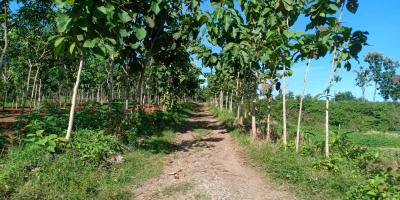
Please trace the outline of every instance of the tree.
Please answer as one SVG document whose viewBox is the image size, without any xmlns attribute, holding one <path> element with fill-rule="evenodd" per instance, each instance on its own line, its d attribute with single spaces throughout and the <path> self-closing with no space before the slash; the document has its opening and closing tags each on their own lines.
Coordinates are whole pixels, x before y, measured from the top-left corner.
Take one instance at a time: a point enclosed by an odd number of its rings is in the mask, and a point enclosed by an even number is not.
<svg viewBox="0 0 400 200">
<path fill-rule="evenodd" d="M 383 64 L 384 59 L 383 54 L 382 54 L 378 52 L 370 52 L 364 57 L 364 61 L 368 63 L 369 64 L 368 68 L 369 78 L 373 83 L 374 81 L 374 89 L 373 100 L 375 103 L 376 99 L 376 91 L 377 93 L 379 83 L 381 79 L 380 75 L 381 75 Z"/>
<path fill-rule="evenodd" d="M 358 99 L 349 91 L 345 92 L 341 92 L 337 93 L 335 99 L 336 97 L 336 101 L 355 101 Z"/>
<path fill-rule="evenodd" d="M 365 100 L 365 91 L 367 86 L 368 88 L 370 81 L 369 77 L 369 73 L 370 73 L 368 69 L 364 69 L 363 65 L 362 67 L 361 65 L 360 68 L 357 72 L 356 69 L 354 72 L 356 73 L 356 77 L 355 82 L 356 80 L 356 85 L 360 87 L 362 91 L 362 99 Z"/>
</svg>

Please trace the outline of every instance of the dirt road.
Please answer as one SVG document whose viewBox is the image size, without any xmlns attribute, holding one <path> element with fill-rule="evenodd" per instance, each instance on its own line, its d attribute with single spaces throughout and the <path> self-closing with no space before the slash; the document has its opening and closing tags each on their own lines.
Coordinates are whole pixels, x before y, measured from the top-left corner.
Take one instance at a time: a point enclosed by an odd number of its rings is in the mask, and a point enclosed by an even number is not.
<svg viewBox="0 0 400 200">
<path fill-rule="evenodd" d="M 150 180 L 137 190 L 133 199 L 169 199 L 173 200 L 178 199 L 227 199 L 238 200 L 247 199 L 251 200 L 278 199 L 282 200 L 291 199 L 296 199 L 293 195 L 281 188 L 277 188 L 268 183 L 262 174 L 248 164 L 242 155 L 241 150 L 226 131 L 208 111 L 205 105 L 202 105 L 188 120 L 181 133 L 177 135 L 173 147 L 173 152 L 167 156 L 166 164 L 161 176 Z"/>
</svg>

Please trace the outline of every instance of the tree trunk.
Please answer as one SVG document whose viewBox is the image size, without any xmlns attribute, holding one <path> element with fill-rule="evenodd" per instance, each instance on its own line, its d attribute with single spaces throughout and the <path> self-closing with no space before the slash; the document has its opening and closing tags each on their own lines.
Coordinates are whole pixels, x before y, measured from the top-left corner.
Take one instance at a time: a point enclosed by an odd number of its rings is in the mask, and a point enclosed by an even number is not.
<svg viewBox="0 0 400 200">
<path fill-rule="evenodd" d="M 84 61 L 84 57 L 85 56 L 81 55 L 80 60 L 77 77 L 76 76 L 76 81 L 73 90 L 71 102 L 71 107 L 69 117 L 69 119 L 67 131 L 65 138 L 67 140 L 69 140 L 72 132 L 73 123 L 74 119 L 75 108 L 76 104 L 76 99 L 79 86 L 80 79 Z"/>
<path fill-rule="evenodd" d="M 35 91 L 37 87 L 37 78 L 40 68 L 41 67 L 38 67 L 35 74 L 33 86 L 31 96 L 31 101 L 30 108 L 32 108 L 32 104 L 34 100 L 34 95 L 36 91 Z"/>
<path fill-rule="evenodd" d="M 252 108 L 251 107 L 252 113 L 251 111 L 252 117 L 251 115 L 252 119 L 252 137 L 251 135 L 252 141 L 255 141 L 257 138 L 257 134 L 256 119 L 256 99 L 254 99 L 251 106 Z"/>
<path fill-rule="evenodd" d="M 8 0 L 5 0 L 3 4 L 4 16 L 4 20 L 3 25 L 2 23 L 4 33 L 3 34 L 4 44 L 0 58 L 0 71 L 2 71 L 4 63 L 5 63 L 4 61 L 5 59 L 8 46 L 8 27 L 7 23 L 8 19 Z"/>
<path fill-rule="evenodd" d="M 331 85 L 333 76 L 336 59 L 336 46 L 334 47 L 331 69 L 330 73 L 327 87 L 326 92 L 326 100 L 325 115 L 326 113 L 325 120 L 325 156 L 328 157 L 329 157 L 329 117 L 329 98 Z"/>
<path fill-rule="evenodd" d="M 283 118 L 283 143 L 286 150 L 287 147 L 287 131 L 286 114 L 286 73 L 286 67 L 287 66 L 283 65 L 283 69 L 282 86 L 282 96 L 283 106 L 282 110 Z"/>
<path fill-rule="evenodd" d="M 26 89 L 23 93 L 22 102 L 22 113 L 24 113 L 24 109 L 26 104 L 26 96 L 29 92 L 30 79 L 32 68 L 32 64 L 29 58 L 28 60 L 29 70 L 27 80 Z"/>
<path fill-rule="evenodd" d="M 307 82 L 308 74 L 311 62 L 311 59 L 309 59 L 307 64 L 305 73 L 304 78 L 303 88 L 300 99 L 299 111 L 298 115 L 298 119 L 296 135 L 296 152 L 299 152 L 300 140 L 300 129 L 301 125 L 302 113 L 303 101 L 307 84 Z"/>
<path fill-rule="evenodd" d="M 377 86 L 377 82 L 375 82 L 374 85 L 374 89 L 373 98 L 373 102 L 376 102 L 376 98 Z"/>
<path fill-rule="evenodd" d="M 223 92 L 224 91 L 220 90 L 220 103 L 219 101 L 220 106 L 219 106 L 222 111 L 223 107 Z"/>
<path fill-rule="evenodd" d="M 109 84 L 109 88 L 108 99 L 109 108 L 111 108 L 112 104 L 112 102 L 114 99 L 114 90 L 113 81 L 114 83 L 113 79 L 114 63 L 114 59 L 112 56 L 111 60 L 109 74 L 108 80 Z"/>
<path fill-rule="evenodd" d="M 271 137 L 271 119 L 272 103 L 272 94 L 270 94 L 270 96 L 268 98 L 268 107 L 267 122 L 267 133 L 266 137 L 267 141 L 269 141 Z"/>
<path fill-rule="evenodd" d="M 233 90 L 230 95 L 229 110 L 232 114 L 233 112 Z"/>
</svg>

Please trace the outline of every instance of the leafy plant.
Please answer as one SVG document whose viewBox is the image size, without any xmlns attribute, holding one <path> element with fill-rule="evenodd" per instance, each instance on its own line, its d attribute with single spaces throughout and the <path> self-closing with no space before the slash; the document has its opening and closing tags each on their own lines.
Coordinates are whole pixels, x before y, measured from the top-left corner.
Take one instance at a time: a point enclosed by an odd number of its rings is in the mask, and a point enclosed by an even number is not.
<svg viewBox="0 0 400 200">
<path fill-rule="evenodd" d="M 71 149 L 77 152 L 79 158 L 83 161 L 93 162 L 95 163 L 101 161 L 109 155 L 117 150 L 118 145 L 116 142 L 116 138 L 110 135 L 105 134 L 104 131 L 98 131 L 90 130 L 84 129 L 86 130 L 81 130 L 76 132 L 73 136 L 73 140 L 71 146 L 70 144 Z"/>
<path fill-rule="evenodd" d="M 27 135 L 27 137 L 24 141 L 28 144 L 30 144 L 34 146 L 39 148 L 43 148 L 47 151 L 51 153 L 55 153 L 56 152 L 57 144 L 58 139 L 57 141 L 58 136 L 56 134 L 44 135 L 43 136 L 44 130 L 38 130 L 34 133 L 31 133 Z"/>
<path fill-rule="evenodd" d="M 380 199 L 378 200 L 385 199 L 400 199 L 400 177 L 399 173 L 395 174 L 391 168 L 383 170 L 370 178 L 364 183 L 353 188 L 349 193 L 349 199 Z"/>
</svg>

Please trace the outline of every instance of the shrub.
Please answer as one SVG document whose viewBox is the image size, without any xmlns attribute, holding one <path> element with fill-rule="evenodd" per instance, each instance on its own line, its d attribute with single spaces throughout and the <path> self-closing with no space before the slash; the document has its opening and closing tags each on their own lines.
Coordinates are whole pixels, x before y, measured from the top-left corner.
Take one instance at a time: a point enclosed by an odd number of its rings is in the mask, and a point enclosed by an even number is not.
<svg viewBox="0 0 400 200">
<path fill-rule="evenodd" d="M 353 187 L 349 194 L 349 199 L 400 199 L 400 177 L 399 173 L 395 173 L 391 168 L 387 168 L 389 169 L 382 170 L 377 174 L 373 174 L 367 181 L 360 185 Z"/>
<path fill-rule="evenodd" d="M 44 135 L 43 136 L 44 130 L 39 130 L 35 132 L 37 133 L 31 134 L 33 133 L 28 134 L 26 139 L 24 141 L 28 144 L 32 145 L 35 148 L 42 148 L 51 153 L 55 153 L 58 145 L 57 144 L 57 140 L 58 136 L 56 134 Z"/>
<path fill-rule="evenodd" d="M 118 149 L 118 145 L 117 141 L 115 137 L 110 135 L 106 135 L 103 131 L 96 131 L 84 129 L 76 132 L 73 135 L 73 140 L 70 146 L 72 150 L 77 152 L 79 158 L 83 161 L 97 163 Z"/>
</svg>

